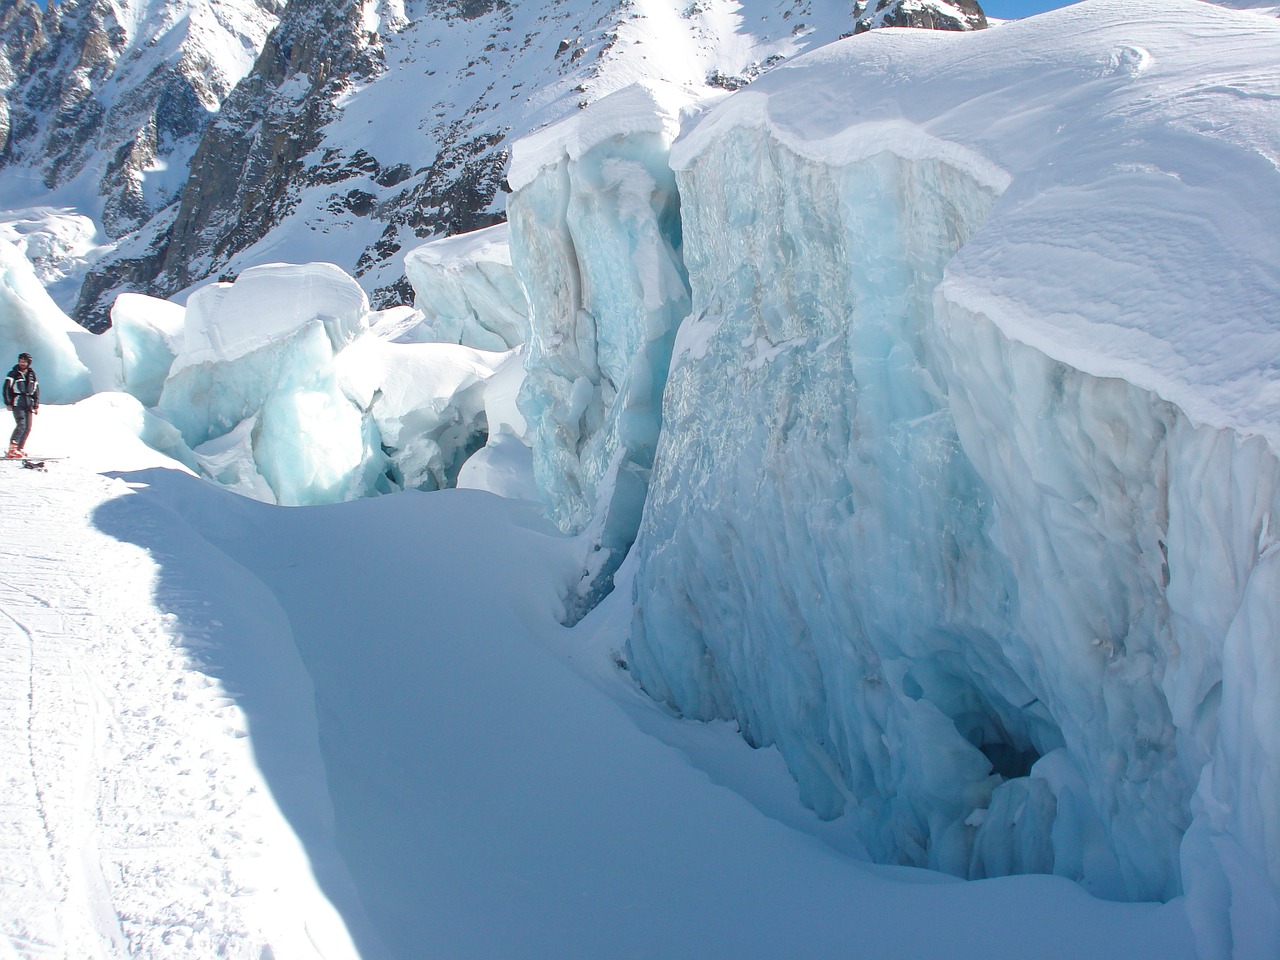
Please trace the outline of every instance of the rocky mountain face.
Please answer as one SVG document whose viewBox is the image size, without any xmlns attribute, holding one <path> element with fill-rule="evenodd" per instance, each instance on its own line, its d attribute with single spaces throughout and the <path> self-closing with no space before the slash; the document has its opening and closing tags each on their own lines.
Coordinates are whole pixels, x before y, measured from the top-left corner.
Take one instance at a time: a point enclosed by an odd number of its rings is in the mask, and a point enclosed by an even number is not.
<svg viewBox="0 0 1280 960">
<path fill-rule="evenodd" d="M 138 229 L 175 199 L 186 179 L 188 163 L 212 117 L 248 69 L 277 18 L 285 0 L 229 0 L 215 4 L 202 0 L 66 0 L 42 10 L 26 0 L 8 3 L 0 22 L 3 52 L 0 82 L 3 86 L 5 123 L 0 128 L 0 167 L 33 173 L 45 189 L 81 203 L 109 238 L 118 238 Z"/>
<path fill-rule="evenodd" d="M 882 27 L 902 27 L 958 31 L 982 29 L 987 27 L 986 17 L 976 0 L 857 0 L 854 5 L 855 34 Z"/>
<path fill-rule="evenodd" d="M 200 44 L 209 33 L 189 30 L 179 39 L 176 12 L 227 19 L 228 0 L 139 0 L 137 9 L 120 0 L 69 0 L 43 14 L 27 0 L 3 0 L 0 82 L 10 108 L 2 164 L 32 167 L 50 189 L 81 177 L 100 184 L 101 209 L 92 212 L 111 241 L 84 277 L 74 316 L 91 329 L 105 329 L 115 295 L 126 290 L 171 297 L 200 282 L 272 260 L 329 260 L 354 273 L 379 307 L 411 301 L 401 254 L 424 239 L 476 229 L 504 219 L 504 178 L 509 142 L 641 78 L 663 79 L 696 93 L 739 88 L 784 59 L 872 26 L 902 24 L 953 29 L 977 29 L 986 23 L 974 0 L 882 0 L 873 12 L 846 0 L 761 0 L 747 9 L 733 0 L 293 0 L 236 0 L 234 42 Z M 251 62 L 229 66 L 229 46 Z M 181 53 L 157 58 L 157 46 Z"/>
<path fill-rule="evenodd" d="M 9 98 L 17 77 L 25 75 L 32 57 L 47 43 L 43 27 L 43 14 L 39 7 L 28 0 L 14 0 L 0 7 L 0 157 L 7 153 L 12 125 Z"/>
<path fill-rule="evenodd" d="M 380 67 L 382 50 L 377 31 L 367 25 L 368 4 L 310 0 L 295 0 L 267 39 L 251 71 L 226 100 L 216 120 L 208 126 L 191 162 L 191 173 L 176 201 L 125 247 L 126 255 L 110 259 L 86 279 L 77 313 L 91 329 L 106 326 L 106 313 L 118 289 L 141 289 L 157 295 L 168 295 L 210 274 L 238 251 L 266 235 L 292 208 L 301 178 L 327 175 L 321 170 L 308 170 L 304 161 L 320 144 L 322 128 L 333 118 L 336 101 L 355 84 L 370 81 Z M 129 255 L 130 248 L 140 248 L 141 255 Z"/>
</svg>

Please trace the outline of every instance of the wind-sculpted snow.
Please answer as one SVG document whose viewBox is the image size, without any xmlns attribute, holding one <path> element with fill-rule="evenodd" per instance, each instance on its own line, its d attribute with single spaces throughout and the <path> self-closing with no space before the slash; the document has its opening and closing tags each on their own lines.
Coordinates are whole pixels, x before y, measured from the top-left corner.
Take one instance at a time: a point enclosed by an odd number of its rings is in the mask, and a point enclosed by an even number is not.
<svg viewBox="0 0 1280 960">
<path fill-rule="evenodd" d="M 867 34 L 786 65 L 714 109 L 673 147 L 692 309 L 675 342 L 658 450 L 639 539 L 630 668 L 647 691 L 692 717 L 734 719 L 750 742 L 777 745 L 816 811 L 852 820 L 872 857 L 978 877 L 1021 871 L 1054 871 L 1112 898 L 1166 899 L 1185 891 L 1206 956 L 1273 956 L 1280 856 L 1274 799 L 1280 770 L 1280 664 L 1275 657 L 1279 391 L 1274 376 L 1280 279 L 1280 69 L 1258 52 L 1280 39 L 1271 21 L 1194 2 L 1094 2 L 977 35 Z"/>
<path fill-rule="evenodd" d="M 316 320 L 335 351 L 344 347 L 368 326 L 369 303 L 362 289 L 348 275 L 330 263 L 298 265 L 274 264 L 247 270 L 232 283 L 214 283 L 198 289 L 189 299 L 184 326 L 184 344 L 178 369 L 202 363 L 222 363 L 234 361 L 270 343 L 285 339 L 303 325 Z"/>
<path fill-rule="evenodd" d="M 679 200 L 666 156 L 686 97 L 659 85 L 635 85 L 518 145 L 509 177 L 516 190 L 509 202 L 512 260 L 528 295 L 530 332 L 521 409 L 529 423 L 535 476 L 550 499 L 552 515 L 562 527 L 577 532 L 589 527 L 595 549 L 579 589 L 587 609 L 612 587 L 612 576 L 634 541 L 661 423 L 661 396 L 676 326 L 689 310 L 688 289 L 680 254 Z"/>
</svg>

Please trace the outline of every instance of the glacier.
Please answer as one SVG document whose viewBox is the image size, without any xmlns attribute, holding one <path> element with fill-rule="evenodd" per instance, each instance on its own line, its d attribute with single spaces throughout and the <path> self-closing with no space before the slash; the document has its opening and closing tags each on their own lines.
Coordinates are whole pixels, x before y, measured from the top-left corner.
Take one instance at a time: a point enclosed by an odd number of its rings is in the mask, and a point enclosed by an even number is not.
<svg viewBox="0 0 1280 960">
<path fill-rule="evenodd" d="M 195 291 L 182 313 L 121 299 L 116 361 L 121 412 L 199 472 L 260 499 L 297 505 L 457 484 L 542 502 L 579 553 L 564 590 L 564 621 L 589 631 L 603 598 L 618 585 L 631 620 L 615 657 L 644 692 L 684 718 L 733 723 L 750 745 L 777 748 L 808 807 L 845 828 L 867 858 L 974 878 L 1055 873 L 1108 900 L 1185 901 L 1203 957 L 1274 957 L 1280 938 L 1280 660 L 1274 651 L 1280 612 L 1280 396 L 1275 306 L 1280 288 L 1280 71 L 1272 61 L 1280 22 L 1194 0 L 1095 0 L 975 34 L 874 30 L 789 61 L 738 92 L 709 97 L 649 80 L 618 91 L 514 145 L 507 227 L 433 245 L 406 258 L 418 311 L 373 312 L 357 282 L 332 265 L 271 265 Z"/>
<path fill-rule="evenodd" d="M 689 310 L 689 290 L 681 253 L 680 199 L 667 157 L 690 94 L 671 85 L 645 81 L 634 84 L 515 144 L 508 180 L 514 190 L 508 202 L 511 260 L 527 298 L 529 334 L 520 407 L 527 424 L 535 479 L 549 503 L 550 514 L 563 529 L 584 534 L 587 553 L 568 619 L 572 623 L 613 589 L 613 577 L 635 540 L 662 420 L 662 391 L 677 326 Z"/>
<path fill-rule="evenodd" d="M 425 315 L 407 308 L 375 311 L 354 279 L 333 264 L 267 264 L 244 271 L 235 281 L 208 284 L 193 291 L 185 307 L 139 295 L 123 295 L 114 302 L 112 330 L 98 339 L 111 345 L 109 389 L 128 394 L 144 407 L 148 434 L 162 438 L 162 449 L 207 478 L 256 500 L 295 506 L 336 502 L 409 489 L 433 490 L 455 486 L 464 461 L 488 440 L 490 406 L 496 431 L 521 436 L 525 430 L 511 399 L 504 406 L 501 395 L 519 389 L 508 373 L 487 402 L 488 381 L 519 351 L 485 351 L 445 342 L 420 342 Z"/>
<path fill-rule="evenodd" d="M 1276 23 L 1189 3 L 1118 5 L 1097 1 L 958 41 L 920 33 L 836 44 L 774 72 L 703 117 L 673 150 L 693 308 L 678 335 L 664 401 L 663 428 L 636 550 L 635 619 L 626 659 L 641 686 L 688 717 L 734 719 L 750 743 L 777 745 L 816 811 L 853 820 L 872 858 L 978 877 L 1025 871 L 1057 872 L 1108 898 L 1167 899 L 1189 891 L 1205 941 L 1272 955 L 1280 865 L 1273 707 L 1280 699 L 1280 662 L 1275 658 L 1277 491 L 1274 295 L 1280 285 L 1273 194 L 1280 148 L 1262 105 L 1280 86 L 1274 66 L 1259 69 L 1244 28 L 1274 38 Z M 985 95 L 1012 104 L 997 125 L 975 107 Z M 1248 173 L 1229 188 L 1212 174 L 1226 166 Z M 1241 907 L 1261 888 L 1269 908 Z"/>
</svg>

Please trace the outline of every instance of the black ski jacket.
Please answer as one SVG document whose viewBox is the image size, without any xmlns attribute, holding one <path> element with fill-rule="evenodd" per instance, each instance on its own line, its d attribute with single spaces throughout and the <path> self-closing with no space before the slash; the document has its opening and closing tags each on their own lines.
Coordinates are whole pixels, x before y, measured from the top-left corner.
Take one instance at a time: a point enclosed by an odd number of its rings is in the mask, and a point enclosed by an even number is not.
<svg viewBox="0 0 1280 960">
<path fill-rule="evenodd" d="M 39 404 L 39 385 L 34 369 L 30 366 L 24 374 L 16 364 L 6 377 L 3 387 L 3 397 L 5 406 L 21 410 L 37 411 Z"/>
</svg>

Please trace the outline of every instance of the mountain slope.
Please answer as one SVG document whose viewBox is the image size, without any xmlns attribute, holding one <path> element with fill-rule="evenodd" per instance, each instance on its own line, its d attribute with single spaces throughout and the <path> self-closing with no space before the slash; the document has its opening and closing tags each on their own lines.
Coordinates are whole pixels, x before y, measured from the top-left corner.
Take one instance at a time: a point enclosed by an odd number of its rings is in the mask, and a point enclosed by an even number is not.
<svg viewBox="0 0 1280 960">
<path fill-rule="evenodd" d="M 331 259 L 355 274 L 378 306 L 409 301 L 411 295 L 398 254 L 425 237 L 459 233 L 503 219 L 502 180 L 510 141 L 638 79 L 658 78 L 678 84 L 694 96 L 740 87 L 776 63 L 853 31 L 850 9 L 843 0 L 771 0 L 747 9 L 730 0 L 558 0 L 549 4 L 507 3 L 500 0 L 415 0 L 404 5 L 369 1 L 347 6 L 293 0 L 251 74 L 229 99 L 193 161 L 192 176 L 179 201 L 127 242 L 88 277 L 76 311 L 81 321 L 100 328 L 116 291 L 132 288 L 171 297 L 201 279 L 269 260 Z"/>
<path fill-rule="evenodd" d="M 69 0 L 41 9 L 24 0 L 9 5 L 0 20 L 0 208 L 59 207 L 90 218 L 102 244 L 138 229 L 176 199 L 185 184 L 192 155 L 224 99 L 252 65 L 284 2 L 279 0 Z M 33 257 L 47 282 L 84 269 L 51 227 L 45 243 L 33 246 Z"/>
</svg>

